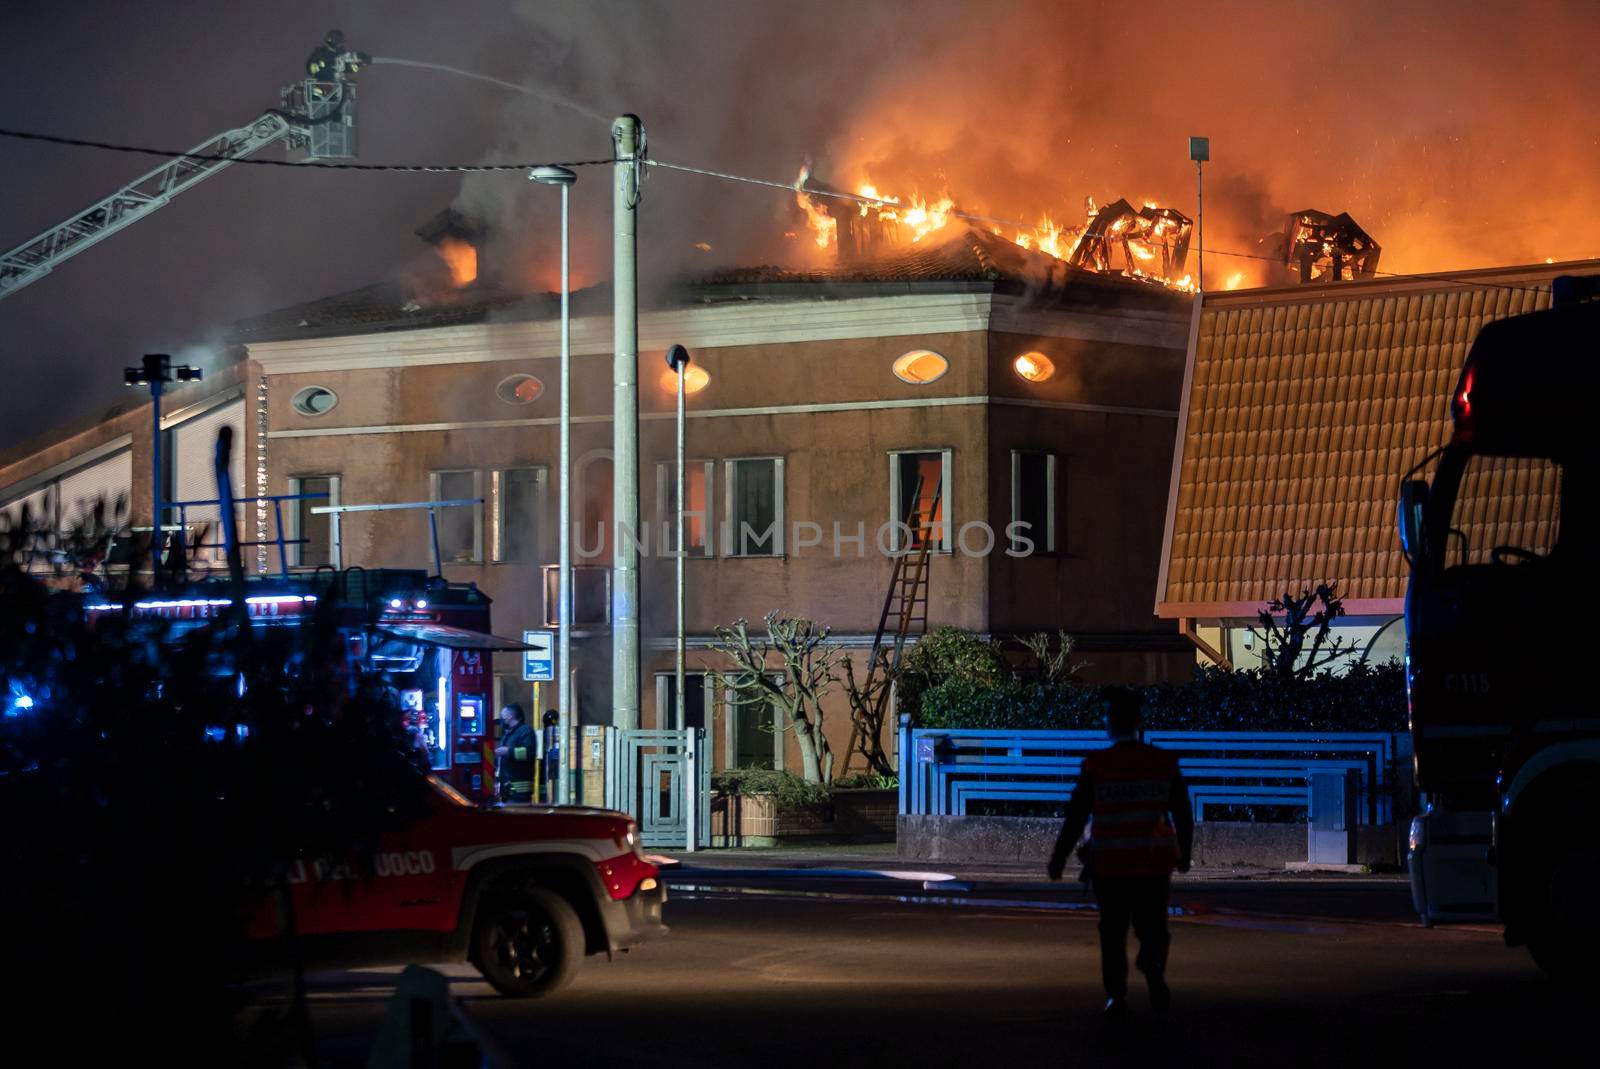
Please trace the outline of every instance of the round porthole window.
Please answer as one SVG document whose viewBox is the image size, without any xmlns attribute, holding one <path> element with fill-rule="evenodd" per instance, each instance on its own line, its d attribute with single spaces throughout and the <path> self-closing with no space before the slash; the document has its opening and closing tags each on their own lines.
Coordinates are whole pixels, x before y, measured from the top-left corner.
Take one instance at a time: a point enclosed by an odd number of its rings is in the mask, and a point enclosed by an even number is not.
<svg viewBox="0 0 1600 1069">
<path fill-rule="evenodd" d="M 684 372 L 684 390 L 686 395 L 698 393 L 709 385 L 710 377 L 708 372 L 698 365 L 690 363 Z M 677 373 L 673 370 L 669 369 L 662 374 L 660 384 L 663 390 L 675 394 L 677 389 Z"/>
<path fill-rule="evenodd" d="M 929 350 L 914 350 L 904 354 L 895 360 L 892 366 L 893 373 L 902 381 L 917 385 L 929 384 L 943 376 L 949 369 L 949 361 L 941 355 Z"/>
<path fill-rule="evenodd" d="M 501 381 L 496 388 L 496 394 L 502 402 L 514 405 L 523 405 L 528 404 L 539 398 L 544 392 L 543 383 L 536 377 L 526 374 L 517 374 L 508 377 Z"/>
<path fill-rule="evenodd" d="M 322 386 L 308 386 L 296 392 L 291 399 L 291 404 L 295 411 L 306 416 L 319 416 L 332 410 L 338 403 L 337 395 L 329 388 Z"/>
<path fill-rule="evenodd" d="M 1022 378 L 1031 382 L 1042 382 L 1052 377 L 1055 371 L 1055 364 L 1041 352 L 1031 351 L 1018 356 L 1013 363 L 1014 370 Z"/>
</svg>

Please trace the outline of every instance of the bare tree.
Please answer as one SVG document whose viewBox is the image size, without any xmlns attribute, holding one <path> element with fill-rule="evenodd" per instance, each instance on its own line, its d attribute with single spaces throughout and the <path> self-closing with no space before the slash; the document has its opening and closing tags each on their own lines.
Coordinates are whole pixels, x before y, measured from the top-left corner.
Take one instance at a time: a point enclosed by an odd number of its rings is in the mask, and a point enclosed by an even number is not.
<svg viewBox="0 0 1600 1069">
<path fill-rule="evenodd" d="M 715 673 L 720 685 L 731 690 L 733 704 L 770 703 L 782 712 L 783 728 L 794 731 L 800 751 L 805 781 L 824 784 L 831 780 L 834 759 L 822 730 L 823 714 L 821 699 L 838 681 L 835 670 L 842 655 L 841 647 L 829 641 L 829 628 L 819 628 L 809 619 L 783 616 L 776 609 L 765 616 L 766 639 L 749 635 L 747 619 L 739 619 L 730 627 L 718 626 L 712 648 L 732 660 L 732 670 Z"/>
<path fill-rule="evenodd" d="M 1326 582 L 1311 590 L 1303 589 L 1298 597 L 1286 592 L 1258 613 L 1259 628 L 1249 629 L 1263 645 L 1262 668 L 1264 673 L 1288 682 L 1309 678 L 1333 663 L 1359 653 L 1359 647 L 1340 637 L 1328 638 L 1334 621 L 1346 614 L 1335 582 Z"/>
<path fill-rule="evenodd" d="M 855 678 L 852 659 L 846 655 L 842 660 L 844 671 L 843 682 L 854 722 L 852 736 L 854 751 L 862 756 L 873 773 L 886 777 L 896 775 L 883 744 L 883 723 L 889 707 L 888 693 L 895 685 L 900 671 L 886 663 L 879 674 L 868 673 L 863 686 Z"/>
</svg>

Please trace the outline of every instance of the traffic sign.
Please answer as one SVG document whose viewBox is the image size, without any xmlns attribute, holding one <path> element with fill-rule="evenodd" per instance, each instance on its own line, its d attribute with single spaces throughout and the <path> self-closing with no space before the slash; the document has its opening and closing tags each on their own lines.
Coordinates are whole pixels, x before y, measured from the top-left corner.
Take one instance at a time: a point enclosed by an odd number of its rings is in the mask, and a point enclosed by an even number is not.
<svg viewBox="0 0 1600 1069">
<path fill-rule="evenodd" d="M 531 648 L 524 652 L 522 677 L 524 681 L 547 682 L 556 680 L 554 660 L 555 633 L 548 630 L 528 630 L 523 632 L 523 643 Z"/>
</svg>

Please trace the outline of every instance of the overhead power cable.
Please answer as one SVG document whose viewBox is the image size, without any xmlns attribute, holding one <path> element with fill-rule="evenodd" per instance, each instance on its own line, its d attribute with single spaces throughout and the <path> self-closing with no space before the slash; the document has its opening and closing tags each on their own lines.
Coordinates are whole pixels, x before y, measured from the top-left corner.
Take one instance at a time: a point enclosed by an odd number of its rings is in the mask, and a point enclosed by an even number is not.
<svg viewBox="0 0 1600 1069">
<path fill-rule="evenodd" d="M 0 128 L 0 137 L 125 153 L 165 157 L 171 159 L 188 159 L 234 163 L 244 165 L 288 167 L 295 169 L 431 173 L 456 173 L 524 171 L 547 166 L 575 167 L 608 165 L 614 162 L 612 158 L 531 163 L 506 163 L 463 165 L 340 163 L 320 162 L 300 162 L 262 157 L 240 157 L 143 147 Z"/>
<path fill-rule="evenodd" d="M 451 165 L 303 162 L 267 158 L 226 156 L 137 146 L 0 128 L 0 137 L 131 154 L 228 162 L 245 165 L 285 167 L 295 169 L 416 173 L 469 173 L 526 171 L 549 165 L 572 168 L 615 164 L 615 158 L 525 163 L 458 164 Z M 887 209 L 902 210 L 908 207 L 904 202 L 818 188 L 645 158 L 644 165 L 793 193 L 798 192 Z M 1376 272 L 1382 278 L 1436 282 L 1531 293 L 1543 292 L 1545 287 L 1464 278 L 1442 273 Z M 1037 232 L 1041 228 L 1035 223 L 950 209 L 943 214 L 972 222 Z M 1208 247 L 1202 250 L 1209 255 L 1282 264 L 1280 256 Z M 1171 245 L 1157 239 L 1140 239 L 1143 244 Z"/>
</svg>

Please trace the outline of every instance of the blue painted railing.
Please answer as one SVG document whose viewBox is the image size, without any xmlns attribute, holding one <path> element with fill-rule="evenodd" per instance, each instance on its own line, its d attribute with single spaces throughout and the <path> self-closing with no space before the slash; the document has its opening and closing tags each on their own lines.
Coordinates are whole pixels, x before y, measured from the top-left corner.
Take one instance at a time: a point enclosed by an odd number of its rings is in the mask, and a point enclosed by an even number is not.
<svg viewBox="0 0 1600 1069">
<path fill-rule="evenodd" d="M 1208 806 L 1227 805 L 1308 806 L 1311 772 L 1344 772 L 1357 778 L 1357 819 L 1368 824 L 1393 823 L 1397 760 L 1409 757 L 1409 738 L 1402 734 L 1355 732 L 1302 733 L 1146 731 L 1146 741 L 1177 753 L 1188 784 L 1196 819 L 1203 820 Z M 1085 754 L 1110 745 L 1103 731 L 916 729 L 901 724 L 899 813 L 913 815 L 965 815 L 969 802 L 1064 802 L 1070 797 Z"/>
</svg>

